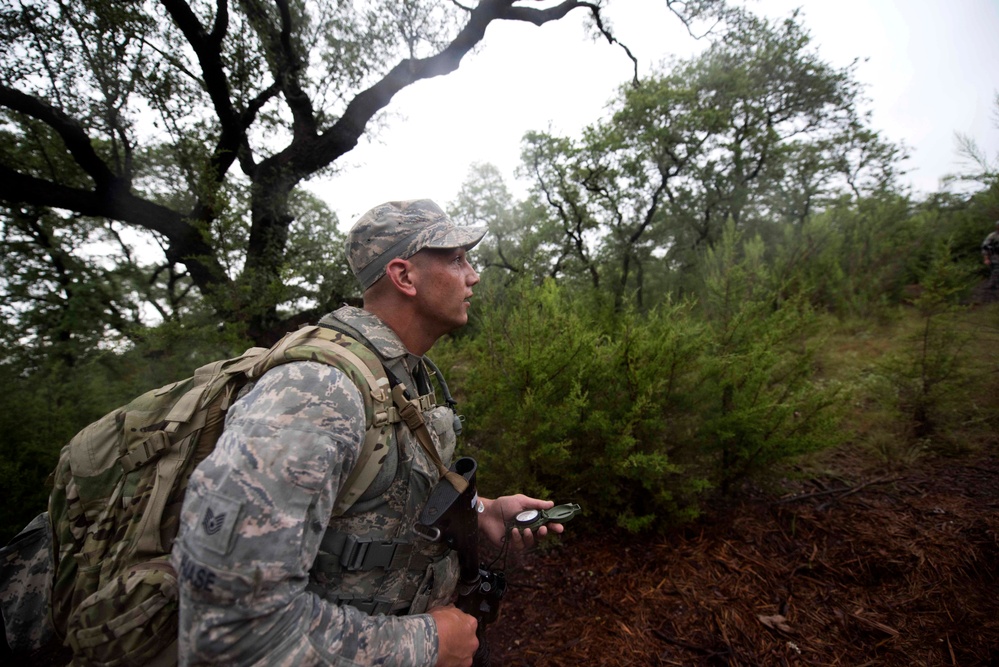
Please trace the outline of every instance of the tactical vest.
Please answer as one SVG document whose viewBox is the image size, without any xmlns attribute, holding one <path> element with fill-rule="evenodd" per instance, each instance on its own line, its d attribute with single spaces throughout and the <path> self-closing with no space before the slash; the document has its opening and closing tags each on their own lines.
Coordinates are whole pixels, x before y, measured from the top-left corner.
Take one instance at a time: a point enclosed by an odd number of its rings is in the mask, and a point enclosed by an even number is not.
<svg viewBox="0 0 999 667">
<path fill-rule="evenodd" d="M 319 554 L 311 570 L 308 590 L 335 604 L 348 604 L 368 613 L 400 614 L 420 613 L 451 596 L 458 581 L 457 556 L 444 545 L 416 538 L 411 530 L 439 477 L 437 466 L 419 444 L 415 433 L 393 413 L 387 454 L 378 475 L 346 512 L 340 515 L 334 512 L 320 546 Z M 450 407 L 437 404 L 436 395 L 429 382 L 417 383 L 400 361 L 393 365 L 382 357 L 382 364 L 416 394 L 424 384 L 417 400 L 435 447 L 445 466 L 449 464 L 455 448 L 454 413 Z M 364 335 L 340 320 L 328 315 L 320 324 L 340 330 L 357 340 L 364 340 Z"/>
</svg>

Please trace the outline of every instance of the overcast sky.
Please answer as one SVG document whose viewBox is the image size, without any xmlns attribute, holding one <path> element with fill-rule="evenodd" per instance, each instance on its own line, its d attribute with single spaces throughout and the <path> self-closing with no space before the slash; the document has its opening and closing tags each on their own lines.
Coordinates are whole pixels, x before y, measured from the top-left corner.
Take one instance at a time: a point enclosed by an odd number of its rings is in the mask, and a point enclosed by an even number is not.
<svg viewBox="0 0 999 667">
<path fill-rule="evenodd" d="M 514 178 L 524 132 L 543 129 L 572 136 L 601 117 L 619 85 L 631 79 L 632 63 L 618 47 L 587 39 L 579 9 L 568 19 L 540 27 L 506 23 L 489 27 L 481 50 L 466 57 L 457 73 L 413 85 L 396 96 L 389 109 L 388 124 L 374 141 L 366 140 L 339 162 L 343 173 L 308 183 L 338 215 L 344 229 L 366 210 L 386 200 L 428 197 L 445 206 L 453 199 L 474 163 L 492 163 L 499 168 L 516 194 L 524 191 Z M 994 159 L 999 159 L 999 132 L 993 99 L 999 90 L 999 0 L 750 0 L 749 6 L 772 18 L 785 18 L 797 6 L 821 58 L 839 68 L 859 57 L 856 76 L 866 87 L 873 127 L 890 140 L 904 143 L 910 150 L 908 182 L 917 193 L 938 190 L 940 177 L 960 169 L 954 134 L 958 132 L 971 136 Z M 667 11 L 665 0 L 615 0 L 606 11 L 615 32 L 639 60 L 642 75 L 667 57 L 688 57 L 701 47 Z"/>
</svg>

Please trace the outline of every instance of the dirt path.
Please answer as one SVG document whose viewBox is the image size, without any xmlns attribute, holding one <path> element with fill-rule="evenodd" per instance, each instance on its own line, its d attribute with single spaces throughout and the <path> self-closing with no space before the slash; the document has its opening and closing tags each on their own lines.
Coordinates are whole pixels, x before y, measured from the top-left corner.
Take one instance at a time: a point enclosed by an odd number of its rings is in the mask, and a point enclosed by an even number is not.
<svg viewBox="0 0 999 667">
<path fill-rule="evenodd" d="M 775 665 L 911 666 L 916 665 L 999 665 L 999 454 L 987 453 L 970 458 L 928 461 L 898 474 L 873 472 L 847 482 L 817 479 L 788 486 L 781 495 L 759 496 L 719 511 L 683 531 L 655 538 L 636 539 L 625 534 L 567 537 L 555 551 L 528 555 L 521 570 L 509 572 L 511 583 L 499 621 L 489 632 L 494 666 Z"/>
</svg>

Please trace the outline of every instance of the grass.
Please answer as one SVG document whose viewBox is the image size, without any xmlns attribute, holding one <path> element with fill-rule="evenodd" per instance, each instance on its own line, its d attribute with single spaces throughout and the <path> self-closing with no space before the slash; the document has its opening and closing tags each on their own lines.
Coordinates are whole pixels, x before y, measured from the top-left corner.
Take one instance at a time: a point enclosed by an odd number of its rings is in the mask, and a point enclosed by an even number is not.
<svg viewBox="0 0 999 667">
<path fill-rule="evenodd" d="M 999 303 L 956 311 L 933 320 L 931 326 L 945 334 L 929 344 L 960 359 L 954 368 L 940 373 L 943 379 L 928 392 L 920 392 L 922 377 L 937 371 L 933 355 L 924 354 L 923 344 L 927 318 L 914 307 L 901 307 L 881 323 L 866 321 L 839 321 L 831 317 L 826 321 L 826 342 L 819 358 L 820 378 L 842 382 L 851 390 L 850 403 L 841 427 L 848 433 L 845 447 L 853 453 L 890 468 L 903 468 L 928 455 L 957 455 L 995 444 L 999 419 Z M 929 433 L 920 433 L 912 397 L 914 392 L 931 418 Z M 815 457 L 815 463 L 834 454 Z"/>
</svg>

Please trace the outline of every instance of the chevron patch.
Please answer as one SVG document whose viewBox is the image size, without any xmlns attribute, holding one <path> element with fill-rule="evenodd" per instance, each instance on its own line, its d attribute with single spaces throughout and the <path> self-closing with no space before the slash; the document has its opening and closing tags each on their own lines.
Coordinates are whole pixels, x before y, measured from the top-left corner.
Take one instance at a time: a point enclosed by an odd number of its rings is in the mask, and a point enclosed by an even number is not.
<svg viewBox="0 0 999 667">
<path fill-rule="evenodd" d="M 235 501 L 220 494 L 208 492 L 202 500 L 203 508 L 200 523 L 200 543 L 206 548 L 220 555 L 226 555 L 232 546 L 233 535 L 239 522 L 241 503 Z"/>
<path fill-rule="evenodd" d="M 224 524 L 226 516 L 225 512 L 217 514 L 213 513 L 212 507 L 208 507 L 206 510 L 205 515 L 202 521 L 202 525 L 205 531 L 209 535 L 214 535 L 220 531 Z"/>
</svg>

